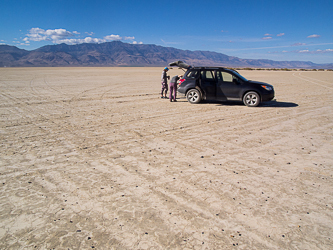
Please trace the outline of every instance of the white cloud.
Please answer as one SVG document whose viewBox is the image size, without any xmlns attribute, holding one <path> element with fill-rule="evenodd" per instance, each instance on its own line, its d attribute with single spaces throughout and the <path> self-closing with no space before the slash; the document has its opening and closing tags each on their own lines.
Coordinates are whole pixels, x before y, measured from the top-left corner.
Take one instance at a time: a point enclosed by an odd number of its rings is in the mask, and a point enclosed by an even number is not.
<svg viewBox="0 0 333 250">
<path fill-rule="evenodd" d="M 324 50 L 318 49 L 314 51 L 311 51 L 307 49 L 308 50 L 300 50 L 295 52 L 299 53 L 303 53 L 314 54 L 321 54 L 333 52 L 333 49 L 326 49 Z"/>
<path fill-rule="evenodd" d="M 83 39 L 76 39 L 81 42 L 79 43 L 98 43 L 105 42 L 105 40 L 103 39 L 88 37 L 87 37 Z"/>
<path fill-rule="evenodd" d="M 263 36 L 273 36 L 271 34 L 267 33 Z"/>
<path fill-rule="evenodd" d="M 58 41 L 53 43 L 63 43 L 71 45 L 86 43 L 102 43 L 107 41 L 104 39 L 95 38 L 89 37 L 87 37 L 83 39 L 74 39 L 76 38 L 71 39 L 67 39 L 57 40 Z"/>
<path fill-rule="evenodd" d="M 320 36 L 321 35 L 314 34 L 307 37 L 308 38 L 319 38 Z"/>
<path fill-rule="evenodd" d="M 84 41 L 84 39 L 61 39 L 63 40 L 58 40 L 57 43 L 63 43 L 72 45 L 74 44 L 83 43 Z M 82 42 L 77 42 L 80 40 L 82 40 Z"/>
<path fill-rule="evenodd" d="M 86 43 L 104 43 L 110 41 L 116 41 L 123 40 L 123 38 L 118 35 L 112 35 L 114 34 L 106 36 L 103 38 L 97 38 L 87 37 L 83 39 L 74 39 L 76 38 L 71 39 L 67 39 L 57 40 L 57 43 L 64 43 L 72 45 Z"/>
<path fill-rule="evenodd" d="M 52 30 L 50 29 L 46 30 L 38 28 L 33 28 L 29 30 L 29 32 L 23 40 L 26 41 L 54 41 L 64 39 L 64 38 L 73 36 L 74 35 L 70 32 L 64 29 L 56 29 Z"/>
<path fill-rule="evenodd" d="M 286 34 L 284 33 L 281 33 L 277 34 L 278 37 L 283 36 Z"/>
<path fill-rule="evenodd" d="M 76 38 L 75 39 L 75 35 L 81 34 L 77 31 L 70 32 L 65 29 L 50 29 L 46 30 L 39 28 L 31 28 L 26 36 L 22 40 L 28 45 L 32 41 L 49 41 L 55 43 L 55 44 L 64 43 L 72 45 L 76 44 L 87 43 L 102 43 L 111 41 L 130 40 L 134 40 L 135 38 L 134 36 L 130 36 L 122 37 L 118 35 L 111 34 L 102 38 L 94 38 L 91 36 L 95 33 L 91 32 L 84 32 L 89 35 L 89 36 L 82 39 Z M 139 43 L 142 44 L 142 42 Z"/>
<path fill-rule="evenodd" d="M 115 35 L 111 34 L 113 35 L 105 36 L 104 39 L 109 41 L 112 40 L 112 41 L 117 40 L 122 40 L 122 37 L 118 36 L 120 35 Z"/>
<path fill-rule="evenodd" d="M 52 39 L 50 40 L 57 40 L 64 39 L 64 38 L 73 36 L 73 34 L 71 32 L 67 31 L 64 29 L 56 29 L 54 30 L 48 30 L 45 32 L 47 36 L 48 36 Z"/>
<path fill-rule="evenodd" d="M 305 43 L 296 43 L 294 44 L 290 45 L 292 46 L 305 46 L 307 44 Z"/>
<path fill-rule="evenodd" d="M 272 37 L 263 37 L 262 40 L 267 40 L 272 39 Z"/>
</svg>

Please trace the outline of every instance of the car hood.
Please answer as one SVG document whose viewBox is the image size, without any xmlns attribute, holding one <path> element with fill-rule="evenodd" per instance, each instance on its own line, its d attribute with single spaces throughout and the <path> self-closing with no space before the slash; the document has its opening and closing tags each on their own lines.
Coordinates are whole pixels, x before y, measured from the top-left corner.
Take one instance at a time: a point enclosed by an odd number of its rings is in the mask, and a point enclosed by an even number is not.
<svg viewBox="0 0 333 250">
<path fill-rule="evenodd" d="M 188 69 L 192 67 L 193 66 L 191 66 L 187 64 L 182 61 L 176 61 L 168 64 L 170 65 L 168 66 L 176 66 L 180 68 Z"/>
<path fill-rule="evenodd" d="M 249 80 L 247 81 L 254 84 L 262 85 L 266 85 L 269 86 L 273 88 L 274 87 L 270 84 L 263 82 Z"/>
</svg>

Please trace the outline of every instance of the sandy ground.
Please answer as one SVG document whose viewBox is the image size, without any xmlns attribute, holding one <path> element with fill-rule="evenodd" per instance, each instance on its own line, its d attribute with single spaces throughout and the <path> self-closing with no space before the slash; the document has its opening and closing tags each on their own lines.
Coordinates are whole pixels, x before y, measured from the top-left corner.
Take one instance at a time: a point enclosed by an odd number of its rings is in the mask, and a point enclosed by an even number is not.
<svg viewBox="0 0 333 250">
<path fill-rule="evenodd" d="M 0 73 L 0 244 L 0 249 L 250 249 L 333 249 L 333 72 L 300 72 L 240 71 L 246 78 L 274 84 L 277 102 L 266 103 L 257 108 L 249 108 L 241 104 L 207 103 L 193 105 L 180 98 L 176 104 L 159 98 L 161 68 L 1 68 Z M 180 72 L 174 69 L 171 76 Z"/>
</svg>

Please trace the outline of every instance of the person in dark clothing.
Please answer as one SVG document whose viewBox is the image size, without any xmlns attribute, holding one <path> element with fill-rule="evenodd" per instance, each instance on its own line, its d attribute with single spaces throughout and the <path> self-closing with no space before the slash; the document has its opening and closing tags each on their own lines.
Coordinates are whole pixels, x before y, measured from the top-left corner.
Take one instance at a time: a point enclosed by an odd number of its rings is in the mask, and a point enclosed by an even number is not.
<svg viewBox="0 0 333 250">
<path fill-rule="evenodd" d="M 162 89 L 161 92 L 161 98 L 163 98 L 163 94 L 164 94 L 164 98 L 167 98 L 168 87 L 167 80 L 170 79 L 170 76 L 167 75 L 167 71 L 169 70 L 166 66 L 163 70 L 161 78 Z"/>
<path fill-rule="evenodd" d="M 169 97 L 171 103 L 173 99 L 174 102 L 178 101 L 176 100 L 177 88 L 177 84 L 178 80 L 183 76 L 181 75 L 178 75 L 174 76 L 171 80 L 169 86 L 170 84 L 170 90 Z"/>
</svg>

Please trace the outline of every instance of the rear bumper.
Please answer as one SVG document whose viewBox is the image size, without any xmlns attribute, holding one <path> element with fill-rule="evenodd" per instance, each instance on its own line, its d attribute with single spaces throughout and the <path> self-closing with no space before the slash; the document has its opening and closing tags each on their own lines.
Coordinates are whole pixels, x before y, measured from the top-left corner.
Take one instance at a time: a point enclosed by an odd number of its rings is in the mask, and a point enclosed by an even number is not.
<svg viewBox="0 0 333 250">
<path fill-rule="evenodd" d="M 177 91 L 179 92 L 177 93 L 184 94 L 184 96 L 186 92 L 184 87 L 183 87 L 179 85 Z"/>
</svg>

